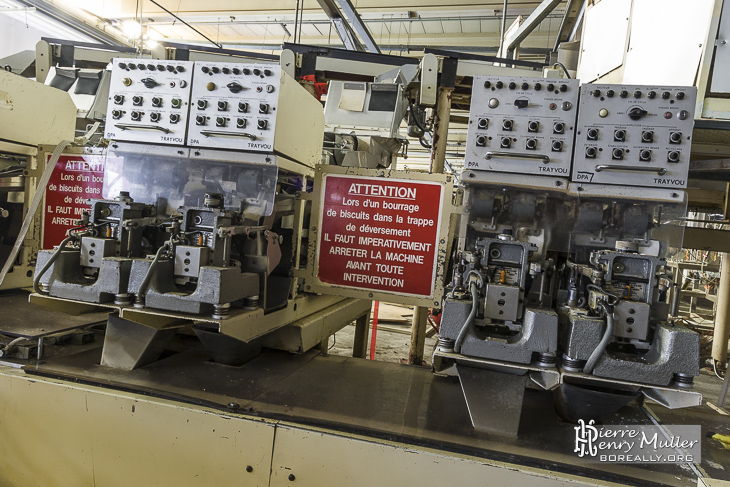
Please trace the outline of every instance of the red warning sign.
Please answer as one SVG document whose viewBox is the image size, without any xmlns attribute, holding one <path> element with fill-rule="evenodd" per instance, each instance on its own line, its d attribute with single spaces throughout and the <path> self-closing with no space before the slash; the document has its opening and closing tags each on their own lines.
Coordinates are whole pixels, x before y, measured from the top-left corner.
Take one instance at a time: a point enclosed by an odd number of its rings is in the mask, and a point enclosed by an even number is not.
<svg viewBox="0 0 730 487">
<path fill-rule="evenodd" d="M 95 154 L 81 154 L 75 155 L 69 154 L 60 156 L 47 188 L 45 198 L 43 232 L 43 249 L 50 249 L 59 244 L 66 236 L 67 230 L 74 227 L 74 222 L 81 219 L 81 214 L 88 209 L 87 200 L 91 198 L 102 198 L 102 193 L 104 170 L 104 156 Z M 45 163 L 51 158 L 49 154 Z"/>
<path fill-rule="evenodd" d="M 427 297 L 432 295 L 435 283 L 436 260 L 443 199 L 443 184 L 436 182 L 334 175 L 325 175 L 322 190 L 324 195 L 319 238 L 319 260 L 318 277 L 321 282 L 353 288 Z"/>
</svg>

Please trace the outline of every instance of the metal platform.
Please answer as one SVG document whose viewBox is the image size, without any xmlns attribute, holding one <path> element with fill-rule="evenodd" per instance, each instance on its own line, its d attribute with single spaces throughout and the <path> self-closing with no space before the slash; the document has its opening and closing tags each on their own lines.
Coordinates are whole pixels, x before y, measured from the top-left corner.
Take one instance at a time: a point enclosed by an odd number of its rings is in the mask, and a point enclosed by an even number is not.
<svg viewBox="0 0 730 487">
<path fill-rule="evenodd" d="M 14 292 L 10 293 L 0 293 L 0 308 L 2 312 L 0 331 L 3 335 L 36 339 L 50 335 L 99 323 L 107 322 L 108 311 L 93 306 L 75 307 L 76 312 L 84 311 L 80 314 L 68 314 L 62 313 L 32 304 L 28 300 L 28 295 L 24 293 Z"/>
<path fill-rule="evenodd" d="M 332 356 L 322 357 L 315 352 L 299 355 L 270 350 L 240 368 L 211 363 L 201 347 L 194 347 L 133 371 L 120 371 L 100 366 L 101 349 L 93 349 L 71 356 L 57 358 L 24 368 L 27 374 L 133 392 L 173 401 L 221 410 L 225 414 L 237 414 L 270 420 L 279 420 L 387 441 L 406 444 L 501 462 L 609 483 L 649 486 L 697 486 L 697 478 L 691 470 L 680 465 L 620 465 L 582 462 L 574 452 L 574 426 L 560 421 L 554 412 L 551 392 L 526 390 L 519 438 L 510 438 L 476 432 L 472 427 L 458 381 L 448 377 L 436 377 L 426 368 Z M 704 406 L 674 411 L 652 404 L 652 409 L 664 424 L 703 424 L 703 431 L 725 431 L 727 419 Z M 703 441 L 702 468 L 713 478 L 730 479 L 730 459 L 725 451 Z M 628 406 L 620 410 L 607 424 L 651 424 L 639 406 Z"/>
</svg>

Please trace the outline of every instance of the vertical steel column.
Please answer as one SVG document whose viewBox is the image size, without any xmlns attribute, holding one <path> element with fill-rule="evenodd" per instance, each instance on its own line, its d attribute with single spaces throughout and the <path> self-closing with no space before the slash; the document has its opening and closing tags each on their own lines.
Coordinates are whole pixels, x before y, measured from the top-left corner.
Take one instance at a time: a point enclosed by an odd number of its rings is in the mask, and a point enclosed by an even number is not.
<svg viewBox="0 0 730 487">
<path fill-rule="evenodd" d="M 377 329 L 379 310 L 380 302 L 375 300 L 372 315 L 372 332 L 370 346 L 370 360 L 375 360 L 375 353 L 377 334 Z"/>
<path fill-rule="evenodd" d="M 439 90 L 437 112 L 434 119 L 432 148 L 431 150 L 430 173 L 440 173 L 444 172 L 451 104 L 453 88 L 442 86 Z M 428 308 L 423 307 L 414 307 L 408 363 L 412 365 L 422 365 L 425 346 Z M 449 194 L 443 197 L 450 197 Z"/>
<path fill-rule="evenodd" d="M 353 344 L 353 357 L 358 358 L 366 358 L 367 356 L 368 334 L 370 321 L 370 311 L 356 320 L 356 326 Z"/>
<path fill-rule="evenodd" d="M 721 253 L 722 260 L 720 272 L 720 282 L 717 297 L 717 311 L 715 316 L 714 335 L 712 350 L 712 359 L 723 364 L 728 359 L 728 341 L 730 333 L 730 253 Z"/>
<path fill-rule="evenodd" d="M 424 307 L 414 307 L 414 312 L 412 324 L 410 344 L 408 360 L 408 364 L 413 365 L 422 365 L 425 347 L 428 308 Z"/>
<path fill-rule="evenodd" d="M 446 152 L 453 88 L 441 86 L 439 90 L 437 106 L 437 112 L 434 118 L 433 138 L 430 162 L 430 173 L 443 173 L 445 165 L 445 156 Z"/>
<path fill-rule="evenodd" d="M 506 16 L 508 4 L 508 0 L 504 0 L 502 15 L 501 23 L 500 36 L 500 40 L 499 49 L 497 55 L 503 58 L 503 51 L 505 38 L 506 26 Z"/>
</svg>

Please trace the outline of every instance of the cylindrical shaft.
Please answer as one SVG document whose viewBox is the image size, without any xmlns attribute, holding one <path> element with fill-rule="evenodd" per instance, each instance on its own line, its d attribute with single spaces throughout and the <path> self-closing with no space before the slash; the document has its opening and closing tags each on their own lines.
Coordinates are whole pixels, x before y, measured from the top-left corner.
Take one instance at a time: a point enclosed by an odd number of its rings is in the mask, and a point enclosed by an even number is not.
<svg viewBox="0 0 730 487">
<path fill-rule="evenodd" d="M 730 333 L 730 253 L 722 253 L 722 258 L 719 289 L 717 295 L 717 309 L 715 317 L 714 334 L 712 353 L 712 359 L 722 363 L 727 362 L 728 354 L 728 341 Z"/>
<path fill-rule="evenodd" d="M 413 317 L 408 362 L 411 365 L 421 365 L 423 361 L 427 324 L 428 307 L 414 307 L 414 313 Z"/>
<path fill-rule="evenodd" d="M 439 95 L 436 114 L 434 119 L 433 136 L 430 164 L 430 173 L 444 173 L 446 151 L 451 108 L 451 100 L 453 88 L 441 87 L 439 90 Z"/>
</svg>

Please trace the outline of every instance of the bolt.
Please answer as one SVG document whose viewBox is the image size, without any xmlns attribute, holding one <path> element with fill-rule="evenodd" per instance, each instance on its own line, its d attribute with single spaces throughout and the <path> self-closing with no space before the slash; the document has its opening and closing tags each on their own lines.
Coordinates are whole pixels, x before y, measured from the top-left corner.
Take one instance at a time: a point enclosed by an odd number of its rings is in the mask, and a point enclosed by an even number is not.
<svg viewBox="0 0 730 487">
<path fill-rule="evenodd" d="M 288 479 L 290 481 L 294 481 L 296 477 L 295 476 L 294 474 L 289 474 Z"/>
<path fill-rule="evenodd" d="M 372 298 L 373 298 L 373 293 L 369 293 L 369 297 Z"/>
<path fill-rule="evenodd" d="M 441 239 L 440 242 L 442 244 L 446 243 L 445 242 L 445 239 Z"/>
<path fill-rule="evenodd" d="M 232 402 L 227 404 L 227 408 L 232 409 L 237 409 L 241 406 L 237 403 L 234 403 Z"/>
<path fill-rule="evenodd" d="M 246 467 L 246 471 L 249 473 L 251 473 L 253 471 L 253 467 L 249 465 L 249 466 Z"/>
</svg>

